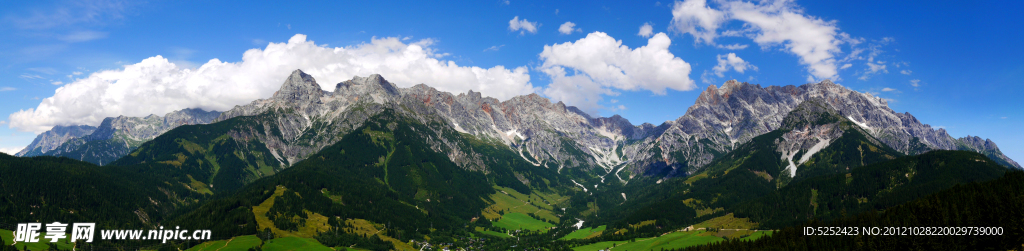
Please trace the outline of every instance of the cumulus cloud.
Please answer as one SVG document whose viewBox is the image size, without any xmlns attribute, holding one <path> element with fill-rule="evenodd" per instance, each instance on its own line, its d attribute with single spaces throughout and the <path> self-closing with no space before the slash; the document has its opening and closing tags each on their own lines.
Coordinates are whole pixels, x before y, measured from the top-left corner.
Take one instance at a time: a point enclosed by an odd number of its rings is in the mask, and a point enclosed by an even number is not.
<svg viewBox="0 0 1024 251">
<path fill-rule="evenodd" d="M 743 74 L 746 69 L 750 69 L 757 70 L 757 67 L 737 56 L 733 53 L 730 53 L 726 55 L 717 55 L 717 60 L 718 64 L 712 69 L 715 75 L 719 77 L 723 77 L 725 72 L 731 69 Z"/>
<path fill-rule="evenodd" d="M 670 30 L 682 33 L 688 33 L 694 36 L 696 42 L 702 42 L 712 44 L 717 36 L 717 30 L 721 24 L 728 20 L 725 12 L 710 8 L 707 4 L 706 0 L 686 0 L 682 2 L 676 1 L 672 8 L 673 17 L 670 23 Z"/>
<path fill-rule="evenodd" d="M 911 86 L 916 87 L 914 88 L 919 87 L 920 84 L 919 84 L 921 80 L 917 79 L 912 79 L 914 80 L 910 80 Z"/>
<path fill-rule="evenodd" d="M 900 73 L 904 75 L 911 75 L 912 71 L 910 70 L 901 70 Z M 899 64 L 896 65 L 899 66 Z"/>
<path fill-rule="evenodd" d="M 594 32 L 577 41 L 545 46 L 540 55 L 543 64 L 538 69 L 551 78 L 551 83 L 542 91 L 547 96 L 578 107 L 582 110 L 591 114 L 596 114 L 598 110 L 606 108 L 599 104 L 603 95 L 617 95 L 619 90 L 628 91 L 647 90 L 659 95 L 666 95 L 666 88 L 683 91 L 697 88 L 689 76 L 691 69 L 689 64 L 671 53 L 668 49 L 672 41 L 665 33 L 657 33 L 649 39 L 647 45 L 633 49 L 623 45 L 622 42 L 602 32 Z"/>
<path fill-rule="evenodd" d="M 847 63 L 843 65 L 839 68 L 842 69 L 846 69 L 852 67 L 853 65 L 849 63 Z"/>
<path fill-rule="evenodd" d="M 271 97 L 292 70 L 300 69 L 315 77 L 323 89 L 332 91 L 336 83 L 358 76 L 366 76 L 377 73 L 401 87 L 424 83 L 443 91 L 459 93 L 471 89 L 502 100 L 535 91 L 526 67 L 508 68 L 499 65 L 489 68 L 458 65 L 454 62 L 438 59 L 443 56 L 430 47 L 433 41 L 428 39 L 406 44 L 396 37 L 373 39 L 369 42 L 345 47 L 326 47 L 307 40 L 305 35 L 297 34 L 285 43 L 269 43 L 264 49 L 251 49 L 245 52 L 240 62 L 223 62 L 215 58 L 194 69 L 184 69 L 161 56 L 154 56 L 116 70 L 98 71 L 59 87 L 52 96 L 42 100 L 38 107 L 16 112 L 9 116 L 10 127 L 23 131 L 42 132 L 56 125 L 84 124 L 97 125 L 103 118 L 122 115 L 133 116 L 162 115 L 175 110 L 190 108 L 225 111 L 236 105 L 246 104 L 256 99 Z"/>
<path fill-rule="evenodd" d="M 509 21 L 509 25 L 508 29 L 511 31 L 520 31 L 521 36 L 525 32 L 536 33 L 537 29 L 540 25 L 536 22 L 530 22 L 525 19 L 519 20 L 518 16 L 516 16 L 511 20 Z"/>
<path fill-rule="evenodd" d="M 24 148 L 25 147 L 0 147 L 0 151 L 9 155 L 13 155 L 20 151 L 20 150 Z"/>
<path fill-rule="evenodd" d="M 582 30 L 578 28 L 574 28 L 575 24 L 571 22 L 566 22 L 561 25 L 560 26 L 558 30 L 561 34 L 566 34 L 566 35 L 570 34 L 574 32 L 582 32 Z"/>
<path fill-rule="evenodd" d="M 639 29 L 638 35 L 642 37 L 647 38 L 651 37 L 654 33 L 653 32 L 653 28 L 652 24 L 648 23 L 644 23 Z"/>
</svg>

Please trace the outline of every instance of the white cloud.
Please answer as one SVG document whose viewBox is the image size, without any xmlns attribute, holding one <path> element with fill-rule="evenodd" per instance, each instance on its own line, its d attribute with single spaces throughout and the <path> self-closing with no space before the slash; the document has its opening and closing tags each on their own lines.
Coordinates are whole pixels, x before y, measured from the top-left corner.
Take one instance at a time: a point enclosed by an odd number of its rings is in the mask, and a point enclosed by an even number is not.
<svg viewBox="0 0 1024 251">
<path fill-rule="evenodd" d="M 22 29 L 43 29 L 65 27 L 69 25 L 82 24 L 101 24 L 111 20 L 120 19 L 133 2 L 120 0 L 95 0 L 93 1 L 77 1 L 61 2 L 60 7 L 50 11 L 37 11 L 25 16 L 8 15 L 5 21 L 13 23 L 15 27 Z"/>
<path fill-rule="evenodd" d="M 897 91 L 897 90 L 892 88 L 886 87 L 881 90 L 884 92 L 890 92 Z"/>
<path fill-rule="evenodd" d="M 683 91 L 696 88 L 693 80 L 688 77 L 691 70 L 690 64 L 673 55 L 668 49 L 671 43 L 670 37 L 663 33 L 659 33 L 650 38 L 647 45 L 635 49 L 631 49 L 612 37 L 602 32 L 592 32 L 586 37 L 573 42 L 545 46 L 539 57 L 543 62 L 539 69 L 551 78 L 551 82 L 543 92 L 547 96 L 578 107 L 583 111 L 593 114 L 604 107 L 598 104 L 602 99 L 602 95 L 617 95 L 617 90 L 633 91 L 638 90 L 648 90 L 658 95 L 666 95 L 666 88 Z"/>
<path fill-rule="evenodd" d="M 906 75 L 911 75 L 912 71 L 910 70 L 901 70 L 900 73 Z M 897 64 L 897 66 L 898 68 L 900 64 Z"/>
<path fill-rule="evenodd" d="M 850 38 L 847 34 L 839 32 L 835 21 L 826 21 L 816 17 L 807 15 L 790 0 L 762 1 L 756 4 L 751 2 L 726 0 L 718 1 L 719 9 L 711 8 L 705 0 L 686 0 L 681 2 L 677 0 L 673 7 L 673 18 L 670 26 L 670 30 L 693 35 L 697 43 L 715 44 L 714 40 L 718 35 L 748 37 L 763 48 L 782 46 L 789 52 L 800 58 L 800 64 L 805 65 L 809 74 L 808 80 L 838 79 L 836 55 L 841 52 L 839 45 L 843 43 L 856 43 L 860 40 Z M 716 33 L 718 28 L 731 19 L 745 22 L 742 30 L 728 30 L 720 34 Z"/>
<path fill-rule="evenodd" d="M 63 85 L 64 83 L 60 81 L 53 81 L 55 82 L 51 82 L 50 84 L 55 85 Z"/>
<path fill-rule="evenodd" d="M 695 42 L 702 42 L 712 44 L 717 36 L 717 28 L 728 19 L 725 13 L 707 6 L 706 0 L 686 0 L 682 2 L 676 1 L 673 6 L 672 13 L 673 17 L 670 23 L 670 30 L 682 33 L 689 33 L 695 37 Z"/>
<path fill-rule="evenodd" d="M 17 90 L 17 88 L 9 87 L 0 87 L 0 92 L 11 91 Z"/>
<path fill-rule="evenodd" d="M 1009 118 L 1004 116 L 1002 117 L 1001 118 L 1001 119 L 1005 119 Z"/>
<path fill-rule="evenodd" d="M 78 31 L 62 36 L 58 37 L 58 39 L 63 41 L 72 43 L 89 41 L 104 38 L 107 36 L 107 32 L 103 32 L 84 30 L 86 31 Z"/>
<path fill-rule="evenodd" d="M 79 75 L 83 74 L 83 73 L 79 71 L 76 71 L 71 74 L 73 75 L 77 75 L 75 76 Z"/>
<path fill-rule="evenodd" d="M 757 67 L 750 64 L 750 63 L 735 55 L 735 53 L 730 53 L 726 55 L 717 55 L 717 60 L 718 64 L 712 69 L 715 75 L 719 77 L 723 77 L 725 75 L 723 73 L 729 70 L 730 68 L 740 73 L 744 73 L 745 69 L 750 69 L 757 70 Z"/>
<path fill-rule="evenodd" d="M 43 79 L 43 77 L 39 75 L 33 74 L 23 74 L 18 77 L 28 80 L 31 79 Z"/>
<path fill-rule="evenodd" d="M 517 15 L 511 20 L 509 21 L 509 25 L 508 29 L 511 31 L 520 31 L 521 36 L 525 32 L 536 33 L 537 29 L 540 25 L 536 22 L 530 22 L 524 18 L 525 19 L 519 20 Z"/>
<path fill-rule="evenodd" d="M 842 69 L 846 69 L 852 67 L 853 65 L 849 63 L 843 65 L 839 68 Z"/>
<path fill-rule="evenodd" d="M 875 75 L 881 72 L 884 73 L 888 73 L 886 65 L 884 65 L 884 62 L 879 61 L 878 64 L 873 63 L 871 62 L 867 62 L 866 65 L 868 67 L 866 72 L 863 73 L 861 77 L 858 78 L 861 80 L 866 80 L 870 78 L 870 76 Z"/>
<path fill-rule="evenodd" d="M 558 30 L 561 34 L 566 34 L 566 35 L 570 34 L 574 32 L 582 32 L 582 30 L 578 28 L 574 28 L 575 24 L 571 22 L 566 22 L 561 25 L 560 26 Z"/>
<path fill-rule="evenodd" d="M 28 68 L 27 70 L 33 71 L 49 75 L 52 75 L 57 73 L 59 72 L 55 69 L 48 67 L 43 67 L 39 68 Z"/>
<path fill-rule="evenodd" d="M 510 0 L 505 0 L 503 1 L 499 1 L 503 4 L 506 5 L 510 5 Z"/>
<path fill-rule="evenodd" d="M 649 23 L 644 23 L 639 29 L 638 35 L 642 37 L 647 38 L 651 37 L 654 33 L 653 32 L 653 26 Z"/>
<path fill-rule="evenodd" d="M 0 151 L 9 155 L 13 155 L 21 151 L 25 147 L 0 147 Z"/>
<path fill-rule="evenodd" d="M 497 51 L 504 46 L 506 46 L 504 44 L 500 45 L 492 46 L 483 50 L 484 52 L 491 51 Z"/>
<path fill-rule="evenodd" d="M 917 79 L 912 79 L 914 80 L 910 80 L 911 84 L 911 86 L 915 87 L 919 87 L 920 84 L 919 84 L 921 80 Z"/>
<path fill-rule="evenodd" d="M 0 125 L 4 125 L 7 124 L 7 121 L 5 120 L 1 121 L 0 120 Z"/>
<path fill-rule="evenodd" d="M 56 125 L 82 124 L 97 125 L 103 118 L 122 115 L 131 116 L 161 115 L 171 111 L 189 108 L 224 111 L 256 99 L 271 97 L 292 70 L 300 69 L 315 77 L 323 89 L 333 91 L 336 83 L 358 76 L 366 76 L 377 73 L 401 87 L 424 83 L 443 91 L 459 93 L 471 89 L 502 100 L 537 91 L 532 85 L 526 66 L 510 69 L 500 66 L 485 68 L 458 65 L 454 62 L 437 59 L 444 54 L 437 54 L 430 46 L 434 42 L 428 39 L 406 44 L 396 37 L 373 39 L 368 43 L 342 47 L 321 46 L 307 40 L 305 35 L 297 34 L 286 43 L 271 43 L 263 49 L 251 49 L 245 52 L 240 62 L 223 62 L 215 58 L 194 69 L 183 69 L 160 56 L 151 57 L 120 69 L 95 72 L 58 88 L 53 96 L 44 98 L 36 108 L 18 111 L 9 116 L 10 127 L 23 131 L 42 132 Z"/>
<path fill-rule="evenodd" d="M 800 63 L 807 66 L 810 76 L 820 80 L 829 78 L 834 79 L 838 78 L 837 73 L 835 55 L 840 52 L 838 45 L 844 42 L 836 36 L 845 37 L 839 34 L 835 21 L 825 21 L 816 17 L 804 15 L 803 11 L 789 1 L 777 1 L 758 4 L 743 2 L 729 2 L 727 8 L 733 18 L 743 21 L 755 28 L 758 32 L 753 35 L 753 40 L 763 47 L 780 44 L 794 54 L 800 57 Z"/>
<path fill-rule="evenodd" d="M 732 44 L 728 45 L 716 45 L 717 48 L 731 50 L 741 50 L 746 48 L 750 45 L 742 44 Z"/>
</svg>

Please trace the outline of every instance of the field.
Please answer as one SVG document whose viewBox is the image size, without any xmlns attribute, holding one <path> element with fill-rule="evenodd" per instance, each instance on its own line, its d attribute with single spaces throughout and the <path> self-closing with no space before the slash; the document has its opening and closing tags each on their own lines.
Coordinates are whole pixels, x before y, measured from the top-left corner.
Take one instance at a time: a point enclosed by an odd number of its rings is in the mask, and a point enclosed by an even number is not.
<svg viewBox="0 0 1024 251">
<path fill-rule="evenodd" d="M 263 245 L 262 250 L 267 251 L 275 251 L 298 250 L 320 250 L 331 251 L 332 249 L 324 246 L 315 240 L 309 238 L 287 237 L 270 240 L 265 244 Z"/>
<path fill-rule="evenodd" d="M 493 223 L 493 226 L 513 230 L 522 229 L 536 231 L 547 230 L 554 226 L 553 224 L 535 219 L 525 214 L 519 213 L 510 213 L 502 215 L 501 219 Z"/>
<path fill-rule="evenodd" d="M 559 239 L 564 240 L 583 239 L 590 238 L 601 234 L 607 227 L 603 225 L 596 228 L 585 228 L 577 230 Z"/>
<path fill-rule="evenodd" d="M 572 249 L 576 251 L 593 251 L 610 249 L 611 250 L 650 250 L 675 249 L 697 245 L 705 244 L 724 240 L 715 236 L 707 236 L 703 235 L 704 231 L 681 232 L 674 232 L 661 236 L 652 238 L 640 239 L 633 241 L 613 241 L 601 242 L 578 247 Z"/>
<path fill-rule="evenodd" d="M 27 245 L 29 250 L 46 250 L 49 248 L 47 244 L 49 241 L 49 239 L 43 239 L 44 232 L 39 232 L 40 234 L 39 238 L 41 242 L 32 243 L 19 243 L 14 245 L 18 250 L 22 250 Z M 13 241 L 14 236 L 13 231 L 9 230 L 0 229 L 0 236 L 7 245 L 10 245 Z M 65 250 L 71 250 L 74 244 L 67 242 L 67 239 L 61 239 L 55 243 L 58 249 Z"/>
<path fill-rule="evenodd" d="M 190 251 L 247 251 L 249 248 L 261 246 L 262 241 L 254 235 L 248 235 L 244 236 L 238 236 L 228 240 L 211 241 L 200 244 L 188 249 Z"/>
<path fill-rule="evenodd" d="M 735 218 L 732 213 L 730 213 L 723 216 L 718 217 L 696 224 L 694 224 L 694 228 L 706 228 L 708 227 L 724 229 L 752 229 L 757 227 L 757 224 L 751 222 L 745 218 Z"/>
<path fill-rule="evenodd" d="M 495 186 L 494 189 L 499 191 L 494 194 L 490 195 L 489 199 L 494 202 L 482 212 L 483 216 L 493 221 L 499 218 L 503 214 L 513 213 L 511 212 L 526 214 L 531 213 L 542 219 L 557 223 L 559 222 L 559 217 L 554 214 L 562 209 L 554 207 L 569 198 L 552 193 L 544 193 L 534 192 L 528 195 L 523 194 L 509 188 Z"/>
<path fill-rule="evenodd" d="M 393 243 L 396 249 L 401 250 L 417 250 L 408 244 L 392 237 L 381 234 L 381 229 L 385 227 L 381 224 L 374 223 L 363 219 L 349 219 L 344 222 L 353 227 L 345 229 L 359 235 L 363 235 L 367 236 L 376 235 L 383 240 Z"/>
</svg>

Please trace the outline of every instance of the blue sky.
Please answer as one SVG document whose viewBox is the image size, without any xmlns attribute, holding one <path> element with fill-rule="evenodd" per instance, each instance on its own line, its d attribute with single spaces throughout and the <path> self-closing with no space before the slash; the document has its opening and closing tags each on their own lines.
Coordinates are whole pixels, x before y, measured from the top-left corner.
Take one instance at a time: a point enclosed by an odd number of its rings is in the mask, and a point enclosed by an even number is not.
<svg viewBox="0 0 1024 251">
<path fill-rule="evenodd" d="M 950 1 L 776 1 L 761 2 L 723 1 L 592 1 L 564 2 L 507 0 L 445 3 L 396 1 L 271 3 L 242 1 L 160 1 L 138 2 L 100 1 L 32 1 L 4 3 L 0 19 L 0 149 L 11 152 L 27 145 L 40 131 L 57 124 L 97 124 L 103 117 L 120 115 L 139 116 L 190 107 L 221 110 L 272 94 L 293 68 L 306 69 L 329 91 L 336 82 L 374 71 L 403 87 L 423 82 L 445 91 L 462 92 L 471 89 L 502 99 L 533 92 L 580 107 L 599 116 L 621 115 L 635 124 L 646 122 L 657 124 L 680 117 L 705 87 L 732 79 L 763 85 L 797 85 L 829 78 L 849 88 L 885 97 L 896 112 L 909 112 L 925 123 L 944 128 L 954 137 L 974 135 L 993 139 L 1011 159 L 1024 160 L 1024 132 L 1018 129 L 1024 120 L 1021 102 L 1024 74 L 1024 17 L 1016 13 L 1024 4 L 1016 1 L 969 3 Z M 641 32 L 644 25 L 650 25 L 649 33 Z"/>
</svg>

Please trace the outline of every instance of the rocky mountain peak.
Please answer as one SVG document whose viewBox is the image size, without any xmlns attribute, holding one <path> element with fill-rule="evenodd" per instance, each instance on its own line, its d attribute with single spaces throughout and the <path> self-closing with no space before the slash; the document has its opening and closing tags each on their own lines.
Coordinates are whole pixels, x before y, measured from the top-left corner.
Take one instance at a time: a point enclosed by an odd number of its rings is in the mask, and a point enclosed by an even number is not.
<svg viewBox="0 0 1024 251">
<path fill-rule="evenodd" d="M 751 84 L 734 80 L 729 80 L 723 84 L 721 88 L 719 88 L 714 85 L 710 85 L 700 94 L 695 103 L 695 106 L 699 105 L 702 106 L 712 106 L 717 105 L 723 102 L 727 102 L 731 96 L 735 93 L 744 91 L 746 87 L 753 86 Z"/>
<path fill-rule="evenodd" d="M 39 135 L 26 147 L 14 156 L 27 157 L 42 155 L 57 148 L 62 144 L 72 139 L 84 137 L 94 132 L 97 128 L 92 126 L 84 125 L 76 125 L 68 126 L 58 125 L 49 130 Z"/>
<path fill-rule="evenodd" d="M 309 75 L 300 70 L 295 70 L 290 75 L 278 91 L 273 95 L 273 99 L 276 100 L 292 103 L 308 104 L 309 103 L 318 101 L 323 95 L 323 91 L 312 76 Z"/>
<path fill-rule="evenodd" d="M 1015 167 L 1019 169 L 1022 169 L 1021 165 L 1003 154 L 995 143 L 989 139 L 982 139 L 981 137 L 968 135 L 968 136 L 956 139 L 957 150 L 962 150 L 973 151 L 985 154 L 988 157 L 1003 165 Z"/>
<path fill-rule="evenodd" d="M 374 102 L 383 103 L 401 95 L 400 91 L 394 84 L 389 82 L 380 75 L 378 74 L 373 74 L 367 77 L 362 77 L 356 76 L 349 80 L 337 84 L 333 95 L 337 97 L 356 97 L 366 95 L 371 96 Z"/>
<path fill-rule="evenodd" d="M 717 90 L 719 95 L 727 95 L 731 93 L 733 91 L 742 88 L 744 84 L 736 80 L 729 80 L 724 83 L 722 87 Z"/>
</svg>

